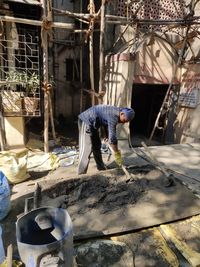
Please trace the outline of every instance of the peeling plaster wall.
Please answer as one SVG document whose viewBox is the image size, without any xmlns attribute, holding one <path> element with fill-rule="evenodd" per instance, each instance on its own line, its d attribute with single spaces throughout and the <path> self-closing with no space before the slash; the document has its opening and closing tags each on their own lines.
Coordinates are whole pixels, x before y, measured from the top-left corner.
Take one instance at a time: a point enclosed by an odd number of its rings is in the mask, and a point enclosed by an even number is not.
<svg viewBox="0 0 200 267">
<path fill-rule="evenodd" d="M 186 143 L 199 142 L 200 140 L 200 85 L 200 64 L 195 64 L 197 65 L 190 65 L 186 68 L 182 68 L 182 86 L 183 86 L 190 91 L 194 90 L 194 88 L 197 88 L 196 105 L 197 106 L 193 108 L 187 107 L 183 107 L 179 106 L 177 118 L 175 124 L 175 141 L 178 143 Z"/>
<path fill-rule="evenodd" d="M 178 59 L 178 55 L 171 45 L 164 40 L 158 37 L 151 35 L 145 37 L 136 51 L 136 55 L 135 68 L 133 80 L 134 83 L 139 83 L 162 84 L 169 84 L 173 78 L 174 83 L 178 83 L 180 79 L 180 72 L 179 68 L 176 73 L 176 63 Z"/>
<path fill-rule="evenodd" d="M 182 27 L 172 27 L 169 31 L 169 26 L 155 25 L 148 25 L 138 26 L 138 35 L 136 25 L 115 25 L 115 41 L 117 41 L 112 49 L 113 57 L 118 59 L 108 64 L 107 73 L 107 91 L 105 101 L 110 103 L 119 104 L 118 96 L 122 86 L 122 80 L 126 73 L 132 73 L 133 77 L 129 77 L 129 86 L 123 92 L 123 99 L 125 94 L 127 98 L 131 96 L 128 90 L 132 91 L 131 83 L 155 84 L 170 84 L 173 79 L 173 83 L 182 86 L 184 73 L 192 73 L 196 77 L 200 76 L 200 65 L 194 65 L 194 60 L 199 60 L 200 56 L 200 41 L 195 30 L 199 29 L 198 25 L 191 28 L 189 32 L 189 37 L 184 58 L 186 62 L 193 62 L 193 64 L 189 64 L 183 68 L 178 68 L 175 76 L 178 55 L 181 50 L 186 29 Z M 184 1 L 161 0 L 157 1 L 146 0 L 142 2 L 142 7 L 137 14 L 137 19 L 162 19 L 164 20 L 184 18 L 190 12 L 187 6 L 191 1 L 188 0 Z M 190 142 L 196 142 L 200 140 L 200 127 L 199 118 L 200 112 L 199 103 L 200 99 L 198 94 L 197 106 L 194 108 L 179 107 L 178 116 L 175 122 L 175 142 L 181 143 Z M 117 0 L 117 15 L 130 17 L 133 16 L 141 2 L 130 2 L 128 9 L 125 0 Z M 121 64 L 120 58 L 127 54 L 135 55 L 134 61 L 130 64 L 128 62 Z M 200 11 L 200 2 L 195 6 L 194 15 L 199 17 Z M 195 83 L 198 88 L 198 93 L 200 89 L 199 80 L 195 78 Z M 133 72 L 127 70 L 127 68 L 133 68 Z M 190 87 L 193 85 L 190 83 Z"/>
</svg>

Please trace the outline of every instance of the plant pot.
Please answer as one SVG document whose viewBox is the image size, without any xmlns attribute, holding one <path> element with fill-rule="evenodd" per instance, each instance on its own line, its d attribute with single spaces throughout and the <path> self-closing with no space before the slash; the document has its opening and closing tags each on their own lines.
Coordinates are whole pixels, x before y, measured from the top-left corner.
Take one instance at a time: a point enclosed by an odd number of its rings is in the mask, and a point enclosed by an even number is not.
<svg viewBox="0 0 200 267">
<path fill-rule="evenodd" d="M 24 97 L 23 101 L 24 105 L 22 106 L 24 106 L 24 110 L 28 113 L 34 113 L 38 110 L 39 104 L 39 98 L 33 97 Z"/>
<path fill-rule="evenodd" d="M 17 113 L 21 113 L 22 109 L 22 100 L 20 92 L 10 91 L 3 91 L 1 92 L 2 100 L 2 104 L 4 113 L 10 113 L 14 112 Z"/>
</svg>

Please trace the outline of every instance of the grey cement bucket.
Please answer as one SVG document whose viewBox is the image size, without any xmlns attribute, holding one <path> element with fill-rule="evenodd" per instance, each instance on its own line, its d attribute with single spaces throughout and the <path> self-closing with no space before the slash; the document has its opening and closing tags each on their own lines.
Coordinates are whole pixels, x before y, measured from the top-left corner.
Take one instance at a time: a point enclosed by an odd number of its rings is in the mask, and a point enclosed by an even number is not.
<svg viewBox="0 0 200 267">
<path fill-rule="evenodd" d="M 71 267 L 73 262 L 73 229 L 71 219 L 67 211 L 63 209 L 50 207 L 44 207 L 35 209 L 27 213 L 18 219 L 16 223 L 16 233 L 17 243 L 19 254 L 22 260 L 26 267 L 49 267 L 53 266 L 64 267 Z"/>
</svg>

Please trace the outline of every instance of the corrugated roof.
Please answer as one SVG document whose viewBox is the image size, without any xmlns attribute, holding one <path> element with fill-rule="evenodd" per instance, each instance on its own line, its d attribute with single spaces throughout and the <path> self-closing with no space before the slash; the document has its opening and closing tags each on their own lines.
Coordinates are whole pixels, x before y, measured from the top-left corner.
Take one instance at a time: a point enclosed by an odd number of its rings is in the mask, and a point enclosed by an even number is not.
<svg viewBox="0 0 200 267">
<path fill-rule="evenodd" d="M 6 0 L 9 2 L 14 2 L 26 4 L 33 5 L 41 5 L 41 2 L 36 0 Z"/>
</svg>

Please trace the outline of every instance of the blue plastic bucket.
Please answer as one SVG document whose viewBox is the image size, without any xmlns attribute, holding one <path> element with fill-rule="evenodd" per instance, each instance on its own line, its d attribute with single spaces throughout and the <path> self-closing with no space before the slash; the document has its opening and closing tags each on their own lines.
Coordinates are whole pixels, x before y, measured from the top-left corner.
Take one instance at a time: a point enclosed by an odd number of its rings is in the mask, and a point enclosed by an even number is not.
<svg viewBox="0 0 200 267">
<path fill-rule="evenodd" d="M 10 210 L 11 205 L 10 204 L 10 189 L 7 178 L 6 177 L 3 173 L 4 172 L 0 171 L 0 221 L 5 218 Z"/>
<path fill-rule="evenodd" d="M 5 260 L 5 254 L 2 238 L 2 229 L 0 225 L 0 264 L 4 262 L 3 261 Z"/>
<path fill-rule="evenodd" d="M 20 257 L 26 267 L 44 267 L 48 266 L 71 267 L 73 263 L 73 229 L 71 219 L 68 213 L 65 209 L 49 207 L 44 207 L 35 209 L 27 213 L 17 220 L 16 226 L 16 230 L 17 244 Z"/>
</svg>

